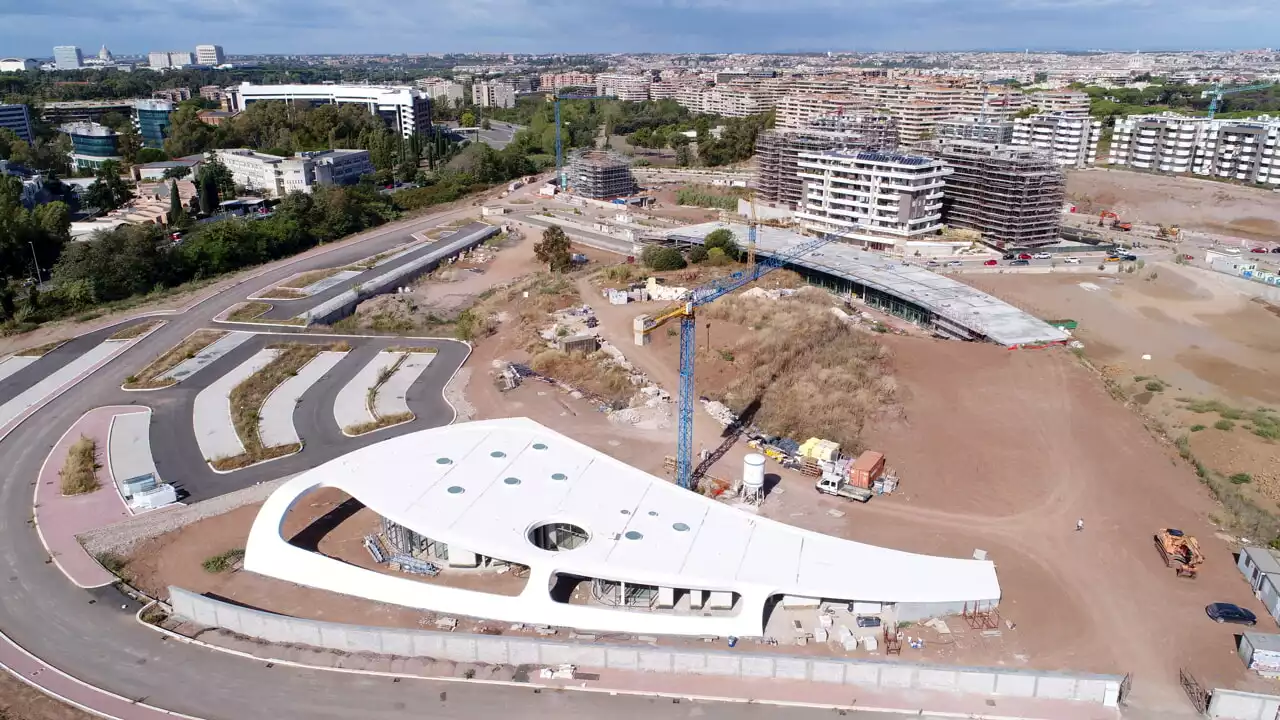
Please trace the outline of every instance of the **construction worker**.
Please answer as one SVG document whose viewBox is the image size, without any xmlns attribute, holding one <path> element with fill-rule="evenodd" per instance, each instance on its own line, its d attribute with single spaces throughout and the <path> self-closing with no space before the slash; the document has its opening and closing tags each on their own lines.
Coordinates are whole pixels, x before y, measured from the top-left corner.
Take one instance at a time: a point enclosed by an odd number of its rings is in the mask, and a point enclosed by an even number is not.
<svg viewBox="0 0 1280 720">
<path fill-rule="evenodd" d="M 1077 522 L 1075 529 L 1077 532 L 1082 531 L 1084 526 L 1084 522 L 1083 518 L 1079 518 Z"/>
</svg>

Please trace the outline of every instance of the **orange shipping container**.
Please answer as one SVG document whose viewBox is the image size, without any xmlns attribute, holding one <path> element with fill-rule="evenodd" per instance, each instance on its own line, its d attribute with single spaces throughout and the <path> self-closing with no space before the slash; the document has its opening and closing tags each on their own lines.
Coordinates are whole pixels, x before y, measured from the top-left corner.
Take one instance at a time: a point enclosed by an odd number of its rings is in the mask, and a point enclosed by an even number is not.
<svg viewBox="0 0 1280 720">
<path fill-rule="evenodd" d="M 871 451 L 864 451 L 850 468 L 849 475 L 850 482 L 857 487 L 867 489 L 871 487 L 872 482 L 883 474 L 885 463 L 885 459 L 882 453 Z"/>
</svg>

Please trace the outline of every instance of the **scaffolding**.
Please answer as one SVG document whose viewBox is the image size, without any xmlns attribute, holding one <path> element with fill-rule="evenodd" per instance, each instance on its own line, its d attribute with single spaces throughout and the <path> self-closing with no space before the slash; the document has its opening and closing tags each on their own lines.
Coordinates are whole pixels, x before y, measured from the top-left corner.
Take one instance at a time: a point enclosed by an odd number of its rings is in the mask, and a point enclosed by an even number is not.
<svg viewBox="0 0 1280 720">
<path fill-rule="evenodd" d="M 892 150 L 898 148 L 898 134 L 897 121 L 888 115 L 869 115 L 853 116 L 827 116 L 810 119 L 804 129 L 782 128 L 763 131 L 758 135 L 755 149 L 758 169 L 756 197 L 763 202 L 784 204 L 794 210 L 803 206 L 803 181 L 799 176 L 799 157 L 801 152 L 821 152 L 831 150 Z"/>
<path fill-rule="evenodd" d="M 1057 242 L 1060 236 L 1061 211 L 1065 196 L 1065 176 L 1053 159 L 1031 148 L 996 145 L 966 141 L 941 143 L 936 154 L 954 173 L 947 178 L 944 193 L 944 221 L 949 227 L 970 229 L 980 232 L 984 242 L 999 249 L 1030 248 Z"/>
<path fill-rule="evenodd" d="M 590 199 L 609 199 L 629 196 L 637 192 L 637 185 L 626 157 L 610 151 L 588 150 L 579 150 L 571 155 L 569 171 L 570 185 L 573 193 Z"/>
</svg>

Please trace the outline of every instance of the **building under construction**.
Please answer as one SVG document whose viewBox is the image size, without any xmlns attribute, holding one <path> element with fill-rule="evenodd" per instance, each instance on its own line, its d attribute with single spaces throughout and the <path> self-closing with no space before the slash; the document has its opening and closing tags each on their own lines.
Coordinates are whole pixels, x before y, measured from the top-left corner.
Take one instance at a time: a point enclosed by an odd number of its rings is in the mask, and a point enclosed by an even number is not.
<svg viewBox="0 0 1280 720">
<path fill-rule="evenodd" d="M 1054 243 L 1058 240 L 1062 208 L 1065 196 L 1065 176 L 1052 158 L 1027 147 L 1000 145 L 969 141 L 953 141 L 940 144 L 931 153 L 953 170 L 946 179 L 944 192 L 943 221 L 949 227 L 971 229 L 981 233 L 983 241 L 999 249 L 1032 247 Z"/>
<path fill-rule="evenodd" d="M 593 199 L 609 199 L 628 196 L 636 193 L 637 185 L 629 166 L 629 161 L 622 155 L 608 151 L 590 150 L 580 150 L 571 155 L 569 169 L 569 182 L 571 190 L 574 194 Z"/>
<path fill-rule="evenodd" d="M 803 181 L 799 174 L 800 153 L 834 150 L 894 150 L 899 144 L 897 121 L 889 115 L 866 114 L 854 116 L 828 116 L 810 119 L 804 128 L 781 128 L 763 131 L 757 136 L 756 153 L 758 173 L 756 198 L 764 202 L 783 204 L 794 210 L 803 206 Z"/>
</svg>

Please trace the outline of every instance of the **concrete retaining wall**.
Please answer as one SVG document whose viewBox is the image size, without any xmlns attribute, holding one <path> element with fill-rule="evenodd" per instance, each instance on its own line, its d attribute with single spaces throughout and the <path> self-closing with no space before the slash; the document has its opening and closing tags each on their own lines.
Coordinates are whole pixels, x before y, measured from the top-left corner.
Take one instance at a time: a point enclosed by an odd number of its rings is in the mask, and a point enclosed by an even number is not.
<svg viewBox="0 0 1280 720">
<path fill-rule="evenodd" d="M 1228 720 L 1276 720 L 1280 715 L 1280 697 L 1232 690 L 1214 689 L 1212 693 L 1207 717 Z"/>
<path fill-rule="evenodd" d="M 501 228 L 494 226 L 487 226 L 465 234 L 459 233 L 437 243 L 438 247 L 418 258 L 360 284 L 356 287 L 310 309 L 303 316 L 308 325 L 319 323 L 331 323 L 352 314 L 360 301 L 372 296 L 389 292 L 422 274 L 435 268 L 444 260 L 478 245 L 499 232 Z"/>
<path fill-rule="evenodd" d="M 421 657 L 467 663 L 553 665 L 568 663 L 587 668 L 711 675 L 750 678 L 772 678 L 903 689 L 942 690 L 996 696 L 1072 700 L 1116 707 L 1122 677 L 1105 675 L 1085 675 L 876 661 L 687 649 L 568 643 L 527 638 L 461 634 L 335 624 L 288 617 L 234 605 L 170 586 L 170 603 L 176 616 L 209 627 L 215 627 L 277 644 L 301 644 L 340 651 Z"/>
</svg>

